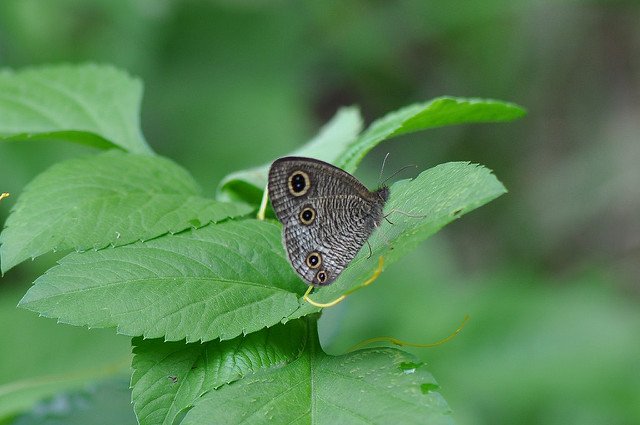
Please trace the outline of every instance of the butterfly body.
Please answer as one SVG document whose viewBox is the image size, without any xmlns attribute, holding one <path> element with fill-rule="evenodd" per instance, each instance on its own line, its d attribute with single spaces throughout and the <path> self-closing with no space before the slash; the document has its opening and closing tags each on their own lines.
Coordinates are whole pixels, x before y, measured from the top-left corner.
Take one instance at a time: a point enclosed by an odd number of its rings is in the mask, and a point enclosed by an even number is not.
<svg viewBox="0 0 640 425">
<path fill-rule="evenodd" d="M 333 282 L 357 254 L 383 218 L 383 209 L 389 194 L 387 186 L 371 192 L 350 174 L 330 164 L 315 159 L 299 157 L 284 157 L 275 161 L 270 168 L 268 188 L 273 209 L 283 225 L 283 241 L 290 263 L 296 271 L 309 285 L 327 285 Z"/>
</svg>

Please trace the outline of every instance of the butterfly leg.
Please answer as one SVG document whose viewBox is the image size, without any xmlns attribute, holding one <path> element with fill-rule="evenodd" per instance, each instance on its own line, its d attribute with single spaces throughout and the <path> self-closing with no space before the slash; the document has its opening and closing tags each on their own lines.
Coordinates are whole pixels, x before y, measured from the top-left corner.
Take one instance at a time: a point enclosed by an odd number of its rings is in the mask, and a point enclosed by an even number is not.
<svg viewBox="0 0 640 425">
<path fill-rule="evenodd" d="M 313 290 L 313 286 L 309 287 L 303 297 L 304 300 L 310 304 L 316 307 L 322 308 L 331 307 L 336 305 L 344 300 L 347 296 L 356 291 L 364 287 L 369 285 L 375 281 L 381 273 L 383 269 L 384 261 L 383 256 L 379 257 L 378 265 L 372 276 L 360 285 L 353 288 L 346 292 L 342 295 L 334 300 L 328 303 L 319 303 L 312 300 L 309 297 L 310 292 Z"/>
<path fill-rule="evenodd" d="M 379 232 L 380 235 L 385 241 L 390 250 L 394 249 L 393 248 L 392 243 L 382 231 Z M 375 224 L 373 225 L 377 228 L 379 228 L 379 226 Z M 389 223 L 393 225 L 394 224 L 387 220 Z M 386 221 L 386 217 L 384 217 L 385 219 Z"/>
<path fill-rule="evenodd" d="M 372 250 L 369 242 L 368 241 L 367 239 L 366 242 L 368 247 L 369 253 L 367 257 L 367 259 L 370 259 L 372 255 Z"/>
</svg>

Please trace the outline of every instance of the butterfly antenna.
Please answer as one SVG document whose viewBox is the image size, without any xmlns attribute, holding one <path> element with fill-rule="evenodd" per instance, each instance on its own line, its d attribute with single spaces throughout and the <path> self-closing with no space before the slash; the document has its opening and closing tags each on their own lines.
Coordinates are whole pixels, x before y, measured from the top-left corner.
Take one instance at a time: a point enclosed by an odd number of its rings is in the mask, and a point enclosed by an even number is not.
<svg viewBox="0 0 640 425">
<path fill-rule="evenodd" d="M 401 172 L 409 168 L 413 168 L 412 167 L 417 169 L 419 167 L 415 164 L 410 164 L 401 168 L 395 172 L 390 176 L 383 181 L 380 186 L 384 186 L 387 181 L 394 177 Z"/>
<path fill-rule="evenodd" d="M 379 258 L 378 265 L 371 277 L 361 284 L 351 289 L 343 294 L 339 297 L 332 301 L 327 303 L 322 303 L 316 302 L 310 299 L 309 296 L 314 287 L 310 285 L 303 297 L 304 300 L 310 304 L 316 307 L 323 308 L 331 307 L 336 305 L 344 300 L 348 296 L 354 292 L 373 283 L 383 271 L 384 259 L 381 255 Z"/>
<path fill-rule="evenodd" d="M 1 200 L 10 196 L 10 193 L 6 192 L 4 192 L 0 194 L 0 200 Z"/>
<path fill-rule="evenodd" d="M 402 341 L 396 338 L 386 336 L 371 338 L 363 341 L 349 348 L 347 352 L 352 352 L 372 343 L 383 342 L 388 342 L 395 345 L 422 348 L 432 348 L 443 344 L 451 340 L 460 333 L 470 318 L 469 315 L 465 315 L 464 319 L 458 328 L 448 336 L 433 343 L 421 344 Z"/>
<path fill-rule="evenodd" d="M 379 188 L 382 184 L 380 183 L 382 180 L 384 169 L 387 159 L 390 154 L 390 152 L 387 152 L 383 160 L 378 181 L 379 185 L 378 183 Z"/>
</svg>

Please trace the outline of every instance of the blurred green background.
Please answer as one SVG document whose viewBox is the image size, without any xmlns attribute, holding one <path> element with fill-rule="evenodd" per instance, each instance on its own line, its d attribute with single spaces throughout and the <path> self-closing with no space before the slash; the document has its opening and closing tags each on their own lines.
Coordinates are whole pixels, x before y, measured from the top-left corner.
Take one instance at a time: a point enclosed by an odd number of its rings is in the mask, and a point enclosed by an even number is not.
<svg viewBox="0 0 640 425">
<path fill-rule="evenodd" d="M 387 142 L 369 155 L 357 175 L 373 187 L 385 152 L 391 152 L 387 171 L 415 162 L 422 169 L 457 159 L 488 165 L 511 192 L 449 226 L 404 261 L 389 268 L 375 284 L 324 313 L 320 328 L 326 351 L 337 355 L 365 337 L 388 335 L 416 342 L 432 342 L 451 333 L 468 313 L 472 319 L 456 339 L 438 348 L 411 350 L 429 365 L 459 424 L 639 424 L 640 415 L 640 3 L 636 1 L 566 1 L 484 0 L 328 1 L 4 0 L 0 1 L 0 67 L 18 68 L 48 63 L 95 61 L 120 66 L 145 81 L 142 128 L 153 149 L 190 169 L 211 195 L 222 177 L 233 170 L 264 163 L 301 145 L 341 106 L 359 104 L 367 122 L 404 105 L 442 95 L 495 98 L 515 102 L 529 109 L 528 117 L 514 123 L 440 129 Z M 71 328 L 14 307 L 32 281 L 56 260 L 52 255 L 13 269 L 0 282 L 0 397 L 14 394 L 27 407 L 35 396 L 14 393 L 37 382 L 51 382 L 50 392 L 77 386 L 77 382 L 128 370 L 129 340 L 112 332 Z M 0 189 L 14 195 L 0 204 L 1 222 L 25 184 L 41 171 L 61 159 L 91 154 L 92 149 L 57 142 L 0 143 Z"/>
</svg>

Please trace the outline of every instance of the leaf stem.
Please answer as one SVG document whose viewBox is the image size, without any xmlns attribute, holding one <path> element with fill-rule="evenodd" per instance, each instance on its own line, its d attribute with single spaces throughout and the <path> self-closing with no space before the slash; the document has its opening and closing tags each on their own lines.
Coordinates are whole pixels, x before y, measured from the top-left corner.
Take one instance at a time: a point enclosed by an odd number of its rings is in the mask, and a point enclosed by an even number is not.
<svg viewBox="0 0 640 425">
<path fill-rule="evenodd" d="M 263 196 L 261 202 L 260 207 L 257 213 L 257 219 L 263 221 L 265 218 L 266 209 L 268 200 L 268 184 L 265 188 L 263 192 Z"/>
</svg>

